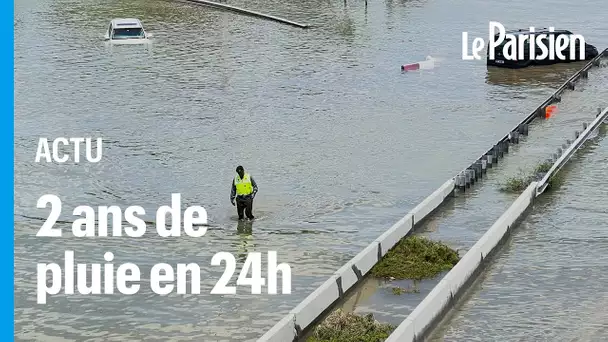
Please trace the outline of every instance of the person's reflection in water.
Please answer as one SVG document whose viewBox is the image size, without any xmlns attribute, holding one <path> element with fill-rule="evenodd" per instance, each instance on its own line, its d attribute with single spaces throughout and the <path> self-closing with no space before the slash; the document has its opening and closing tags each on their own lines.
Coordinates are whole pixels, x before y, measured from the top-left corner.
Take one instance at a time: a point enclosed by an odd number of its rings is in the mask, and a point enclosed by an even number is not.
<svg viewBox="0 0 608 342">
<path fill-rule="evenodd" d="M 237 233 L 240 235 L 250 235 L 252 234 L 252 230 L 253 222 L 251 221 L 238 221 L 237 228 Z"/>
<path fill-rule="evenodd" d="M 239 237 L 238 253 L 236 259 L 241 262 L 244 263 L 247 258 L 249 252 L 249 248 L 253 245 L 249 242 L 252 238 L 252 231 L 253 221 L 239 221 L 237 224 L 237 233 Z"/>
</svg>

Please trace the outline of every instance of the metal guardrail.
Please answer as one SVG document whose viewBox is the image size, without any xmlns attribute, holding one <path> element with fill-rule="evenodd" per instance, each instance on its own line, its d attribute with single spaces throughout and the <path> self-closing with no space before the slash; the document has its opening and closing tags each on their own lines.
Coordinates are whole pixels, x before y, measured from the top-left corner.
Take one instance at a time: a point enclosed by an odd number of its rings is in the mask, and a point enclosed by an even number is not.
<svg viewBox="0 0 608 342">
<path fill-rule="evenodd" d="M 606 48 L 575 73 L 567 80 L 550 96 L 533 111 L 516 125 L 513 129 L 502 138 L 491 148 L 483 154 L 474 162 L 455 176 L 456 187 L 463 191 L 475 183 L 478 179 L 482 178 L 488 168 L 492 168 L 508 151 L 510 143 L 518 144 L 520 135 L 528 136 L 528 125 L 537 118 L 544 117 L 547 106 L 561 101 L 561 96 L 565 90 L 574 90 L 576 81 L 588 78 L 588 72 L 593 67 L 599 67 L 601 58 L 608 58 L 608 48 Z"/>
<path fill-rule="evenodd" d="M 584 131 L 581 133 L 576 132 L 577 138 L 563 153 L 554 163 L 551 167 L 538 183 L 536 191 L 536 197 L 543 193 L 549 184 L 549 181 L 553 175 L 560 171 L 563 166 L 568 162 L 575 153 L 584 143 L 588 139 L 589 135 L 599 127 L 608 117 L 608 106 L 604 110 L 599 113 L 594 121 L 589 125 L 584 124 Z"/>
<path fill-rule="evenodd" d="M 246 9 L 226 4 L 219 3 L 214 1 L 204 0 L 182 0 L 186 2 L 198 4 L 230 11 L 241 14 L 247 15 L 264 19 L 281 23 L 305 29 L 310 28 L 310 26 L 306 24 L 303 24 L 286 19 L 266 14 L 259 12 Z"/>
</svg>

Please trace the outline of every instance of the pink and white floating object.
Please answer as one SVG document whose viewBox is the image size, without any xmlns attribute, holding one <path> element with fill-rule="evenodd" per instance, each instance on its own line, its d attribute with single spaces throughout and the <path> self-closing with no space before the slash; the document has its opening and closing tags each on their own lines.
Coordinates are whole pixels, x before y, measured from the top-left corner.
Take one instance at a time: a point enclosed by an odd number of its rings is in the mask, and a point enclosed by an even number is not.
<svg viewBox="0 0 608 342">
<path fill-rule="evenodd" d="M 435 65 L 435 59 L 430 56 L 426 56 L 426 60 L 415 63 L 407 64 L 401 66 L 401 70 L 404 71 L 427 70 L 429 70 L 434 69 Z"/>
</svg>

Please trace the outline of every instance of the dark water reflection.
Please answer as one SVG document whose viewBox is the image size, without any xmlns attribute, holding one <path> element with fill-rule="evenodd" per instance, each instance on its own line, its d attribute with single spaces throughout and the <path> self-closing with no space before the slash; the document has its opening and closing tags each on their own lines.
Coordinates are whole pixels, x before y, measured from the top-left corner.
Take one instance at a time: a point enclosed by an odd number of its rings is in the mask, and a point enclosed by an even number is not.
<svg viewBox="0 0 608 342">
<path fill-rule="evenodd" d="M 531 67 L 523 69 L 509 69 L 493 67 L 487 67 L 486 83 L 494 85 L 500 85 L 508 87 L 528 87 L 532 88 L 537 87 L 555 87 L 556 84 L 561 84 L 571 76 L 575 72 L 585 65 L 587 62 L 572 62 L 574 63 L 559 64 L 540 67 Z"/>
</svg>

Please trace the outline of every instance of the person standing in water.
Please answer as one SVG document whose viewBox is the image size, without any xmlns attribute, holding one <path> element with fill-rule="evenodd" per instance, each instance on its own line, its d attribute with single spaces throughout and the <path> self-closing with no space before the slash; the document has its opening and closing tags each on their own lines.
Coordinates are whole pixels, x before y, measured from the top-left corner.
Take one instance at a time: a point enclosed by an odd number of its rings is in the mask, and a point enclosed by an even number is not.
<svg viewBox="0 0 608 342">
<path fill-rule="evenodd" d="M 239 220 L 243 220 L 245 215 L 252 221 L 254 217 L 252 213 L 253 204 L 253 200 L 258 190 L 257 184 L 251 176 L 245 172 L 243 166 L 239 166 L 235 169 L 237 174 L 232 182 L 230 199 L 233 206 L 235 206 L 235 200 Z"/>
</svg>

